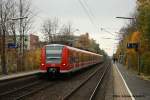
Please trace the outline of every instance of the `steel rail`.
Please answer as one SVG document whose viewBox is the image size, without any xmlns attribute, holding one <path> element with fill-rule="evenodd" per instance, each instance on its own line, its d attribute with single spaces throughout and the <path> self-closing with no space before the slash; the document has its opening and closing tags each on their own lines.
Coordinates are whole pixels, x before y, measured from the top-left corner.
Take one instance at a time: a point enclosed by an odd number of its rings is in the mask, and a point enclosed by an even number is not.
<svg viewBox="0 0 150 100">
<path fill-rule="evenodd" d="M 46 86 L 41 87 L 37 89 L 30 92 L 29 92 L 16 98 L 15 100 L 19 100 L 22 99 L 28 96 L 34 94 L 50 86 L 56 85 L 56 82 L 51 84 L 48 84 Z M 92 78 L 92 76 L 94 76 L 101 68 L 103 68 L 103 67 L 99 67 L 100 68 L 90 75 L 85 81 L 83 82 L 80 87 L 82 86 L 82 84 L 85 84 L 87 80 L 88 81 L 89 79 Z M 64 98 L 67 98 L 69 95 L 67 95 Z M 85 83 L 84 82 L 85 82 Z M 79 88 L 79 87 L 78 87 Z M 73 92 L 73 91 L 72 91 Z"/>
<path fill-rule="evenodd" d="M 111 64 L 108 63 L 107 67 L 103 73 L 97 84 L 92 93 L 89 99 L 90 100 L 94 100 L 96 94 L 100 85 L 102 82 L 102 81 L 104 78 L 106 74 L 109 70 L 109 65 Z"/>
<path fill-rule="evenodd" d="M 56 84 L 56 82 L 53 82 L 49 83 L 51 82 L 48 83 L 44 81 L 44 83 L 42 80 L 38 80 L 36 81 L 31 83 L 23 86 L 21 87 L 16 88 L 12 90 L 4 92 L 0 94 L 0 99 L 3 98 L 1 99 L 5 98 L 9 98 L 15 100 L 19 100 L 24 98 L 30 95 L 34 94 L 38 92 L 40 92 L 40 90 L 42 90 L 50 86 L 52 86 Z M 41 85 L 42 83 L 42 86 L 38 87 L 37 86 Z M 19 93 L 20 90 L 22 94 Z M 17 95 L 15 97 L 12 95 Z M 25 91 L 23 94 L 22 91 Z M 31 91 L 28 90 L 32 89 L 31 90 Z M 10 97 L 13 96 L 13 98 Z"/>
<path fill-rule="evenodd" d="M 62 100 L 68 100 L 68 98 L 72 95 L 79 89 L 86 83 L 88 82 L 86 81 L 89 81 L 99 70 L 103 68 L 103 66 L 99 68 L 91 74 L 89 75 L 87 79 L 84 79 L 86 80 L 82 82 L 78 87 L 74 89 L 68 94 L 63 97 Z"/>
<path fill-rule="evenodd" d="M 41 90 L 45 90 L 44 89 L 49 87 L 50 86 L 56 85 L 56 83 L 52 83 L 50 84 L 46 84 L 46 85 L 39 88 L 35 90 L 29 92 L 20 96 L 19 96 L 13 100 L 20 100 L 28 96 L 32 95 L 41 91 Z"/>
<path fill-rule="evenodd" d="M 30 84 L 28 84 L 24 86 L 18 88 L 12 89 L 14 90 L 4 92 L 0 94 L 0 97 L 8 95 L 21 90 L 31 87 L 35 85 L 37 85 L 42 82 L 41 79 L 40 81 L 36 81 Z"/>
</svg>

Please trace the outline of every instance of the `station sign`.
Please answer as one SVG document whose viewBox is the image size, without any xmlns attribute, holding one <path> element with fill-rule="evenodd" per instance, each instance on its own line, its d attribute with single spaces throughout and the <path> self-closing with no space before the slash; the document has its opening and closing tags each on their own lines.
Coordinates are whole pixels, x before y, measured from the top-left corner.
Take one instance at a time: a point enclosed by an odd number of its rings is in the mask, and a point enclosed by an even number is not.
<svg viewBox="0 0 150 100">
<path fill-rule="evenodd" d="M 136 48 L 134 49 L 138 48 L 138 43 L 127 43 L 127 48 L 129 49 Z"/>
<path fill-rule="evenodd" d="M 8 45 L 8 48 L 18 48 L 17 44 L 13 43 L 8 43 L 7 47 Z"/>
</svg>

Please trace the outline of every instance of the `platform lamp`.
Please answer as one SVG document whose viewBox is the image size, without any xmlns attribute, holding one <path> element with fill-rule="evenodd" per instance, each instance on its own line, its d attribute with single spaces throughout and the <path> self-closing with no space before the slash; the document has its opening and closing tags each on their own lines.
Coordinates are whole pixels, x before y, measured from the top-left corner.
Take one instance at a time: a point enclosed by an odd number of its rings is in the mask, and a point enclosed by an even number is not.
<svg viewBox="0 0 150 100">
<path fill-rule="evenodd" d="M 141 43 L 140 38 L 137 44 L 138 44 L 138 47 L 136 51 L 137 51 L 138 57 L 138 74 L 139 76 L 141 72 L 140 59 L 140 45 Z M 136 18 L 132 17 L 115 17 L 121 19 L 136 20 Z M 136 28 L 138 31 L 137 25 Z"/>
</svg>

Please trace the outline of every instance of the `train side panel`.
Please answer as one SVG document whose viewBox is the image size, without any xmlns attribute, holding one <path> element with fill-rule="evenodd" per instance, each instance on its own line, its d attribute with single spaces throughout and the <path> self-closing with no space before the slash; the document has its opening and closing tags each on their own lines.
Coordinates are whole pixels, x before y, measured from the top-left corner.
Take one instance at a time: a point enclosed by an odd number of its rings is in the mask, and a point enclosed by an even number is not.
<svg viewBox="0 0 150 100">
<path fill-rule="evenodd" d="M 45 48 L 44 46 L 41 50 L 41 59 L 40 57 L 41 61 L 40 68 L 43 72 L 44 71 L 46 70 L 46 55 Z"/>
<path fill-rule="evenodd" d="M 93 54 L 94 53 L 84 52 L 82 49 L 82 51 L 75 49 L 68 48 L 67 51 L 68 49 L 68 69 L 65 70 L 67 71 L 60 71 L 63 72 L 69 72 L 79 70 L 81 69 L 97 63 L 100 63 L 101 61 L 101 56 Z"/>
<path fill-rule="evenodd" d="M 60 69 L 60 72 L 67 72 L 68 69 L 69 71 L 69 64 L 68 55 L 69 53 L 68 48 L 64 47 L 62 51 L 62 61 L 60 67 L 59 65 Z"/>
</svg>

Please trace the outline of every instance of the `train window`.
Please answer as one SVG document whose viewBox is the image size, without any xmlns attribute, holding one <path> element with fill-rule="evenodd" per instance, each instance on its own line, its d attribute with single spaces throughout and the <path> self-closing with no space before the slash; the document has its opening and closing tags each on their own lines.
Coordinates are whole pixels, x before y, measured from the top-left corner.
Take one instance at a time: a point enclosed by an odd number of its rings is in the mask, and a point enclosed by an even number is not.
<svg viewBox="0 0 150 100">
<path fill-rule="evenodd" d="M 86 61 L 83 59 L 85 59 L 84 54 L 80 54 L 82 55 L 82 62 Z"/>
<path fill-rule="evenodd" d="M 77 63 L 78 61 L 78 52 L 75 51 L 74 54 L 74 63 Z"/>
<path fill-rule="evenodd" d="M 46 46 L 46 49 L 49 50 L 62 50 L 64 46 Z"/>
<path fill-rule="evenodd" d="M 79 52 L 77 52 L 76 57 L 76 62 L 79 63 Z"/>
<path fill-rule="evenodd" d="M 78 54 L 79 58 L 79 64 L 81 61 L 81 53 Z"/>
<path fill-rule="evenodd" d="M 46 62 L 49 63 L 61 63 L 62 52 L 63 46 L 47 46 L 46 49 Z"/>
<path fill-rule="evenodd" d="M 72 64 L 74 60 L 74 58 L 72 57 L 70 57 L 69 60 L 70 63 Z"/>
<path fill-rule="evenodd" d="M 69 63 L 72 64 L 73 62 L 73 51 L 71 50 L 69 50 Z"/>
</svg>

